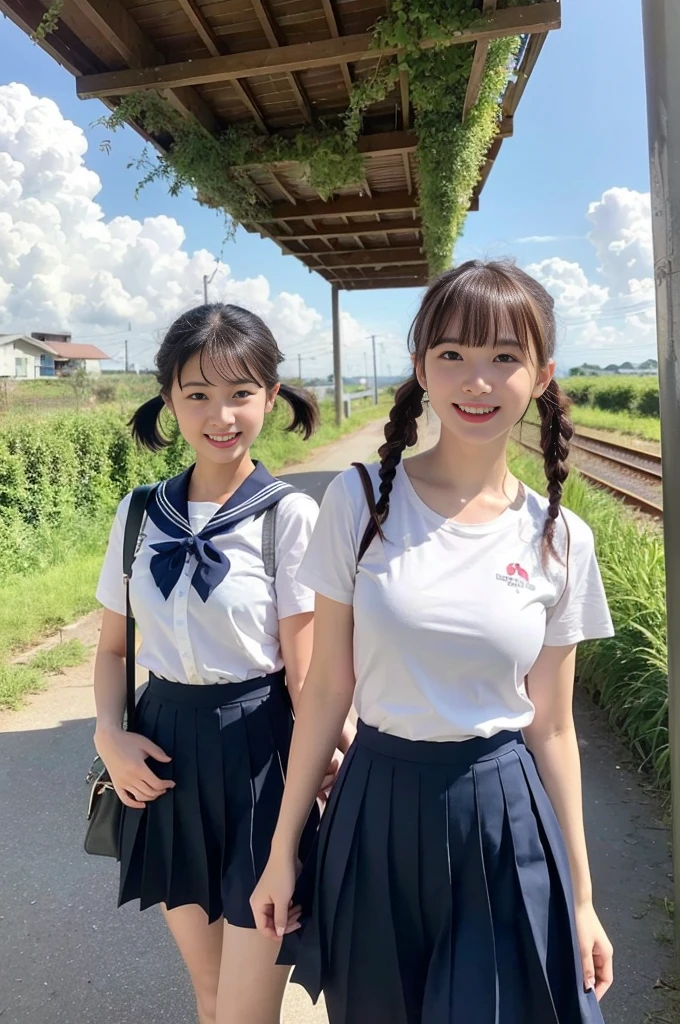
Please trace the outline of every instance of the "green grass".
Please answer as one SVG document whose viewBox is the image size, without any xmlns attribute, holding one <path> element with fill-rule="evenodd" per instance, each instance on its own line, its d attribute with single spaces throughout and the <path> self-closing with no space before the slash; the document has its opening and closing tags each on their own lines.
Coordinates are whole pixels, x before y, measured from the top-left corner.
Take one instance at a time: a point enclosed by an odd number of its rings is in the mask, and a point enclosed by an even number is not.
<svg viewBox="0 0 680 1024">
<path fill-rule="evenodd" d="M 660 420 L 654 417 L 642 416 L 626 412 L 613 412 L 590 407 L 573 405 L 570 411 L 570 416 L 575 425 L 595 430 L 611 431 L 653 442 L 660 442 Z M 533 405 L 525 416 L 528 423 L 539 423 L 539 417 Z"/>
<path fill-rule="evenodd" d="M 54 674 L 60 672 L 65 668 L 74 667 L 82 663 L 88 655 L 89 651 L 87 646 L 77 639 L 71 639 L 51 647 L 45 648 L 37 653 L 29 662 L 32 667 L 46 673 Z"/>
<path fill-rule="evenodd" d="M 38 568 L 5 576 L 0 583 L 0 659 L 36 643 L 57 629 L 72 622 L 95 607 L 94 593 L 110 527 L 111 515 L 102 515 L 98 521 L 73 522 L 69 527 L 50 529 L 43 526 L 44 543 L 41 553 L 41 564 Z"/>
<path fill-rule="evenodd" d="M 39 692 L 47 685 L 49 675 L 59 673 L 65 668 L 83 664 L 89 653 L 88 648 L 79 640 L 73 639 L 39 652 L 25 664 L 0 664 L 0 709 L 16 709 L 22 704 L 26 695 Z"/>
<path fill-rule="evenodd" d="M 613 497 L 591 487 L 574 471 L 566 482 L 564 503 L 589 523 L 594 532 L 599 562 L 616 632 L 614 638 L 584 643 L 579 648 L 579 681 L 600 706 L 606 710 L 612 727 L 624 740 L 659 788 L 667 793 L 670 786 L 670 772 L 668 738 L 668 681 L 663 540 L 657 531 L 648 530 Z M 545 480 L 540 460 L 531 455 L 519 454 L 513 445 L 512 470 L 538 492 L 545 493 Z"/>
<path fill-rule="evenodd" d="M 39 653 L 28 664 L 9 664 L 7 659 L 96 608 L 95 591 L 109 532 L 112 512 L 103 511 L 98 520 L 86 521 L 76 518 L 57 527 L 20 528 L 9 538 L 16 549 L 25 540 L 27 547 L 25 568 L 0 581 L 0 707 L 17 707 L 24 693 L 35 692 L 44 686 L 45 674 L 79 662 L 81 653 L 75 646 L 64 644 Z M 339 427 L 335 424 L 333 402 L 322 403 L 322 424 L 310 441 L 304 442 L 298 434 L 287 434 L 280 428 L 286 424 L 288 413 L 285 407 L 275 412 L 252 452 L 274 473 L 295 461 L 302 461 L 313 449 L 354 431 L 373 419 L 386 416 L 391 405 L 391 396 L 385 396 L 376 407 L 368 400 L 357 400 L 352 416 Z M 36 545 L 40 552 L 37 566 L 35 552 Z M 73 663 L 63 659 L 69 657 L 78 658 Z M 35 384 L 56 383 L 39 381 Z"/>
</svg>

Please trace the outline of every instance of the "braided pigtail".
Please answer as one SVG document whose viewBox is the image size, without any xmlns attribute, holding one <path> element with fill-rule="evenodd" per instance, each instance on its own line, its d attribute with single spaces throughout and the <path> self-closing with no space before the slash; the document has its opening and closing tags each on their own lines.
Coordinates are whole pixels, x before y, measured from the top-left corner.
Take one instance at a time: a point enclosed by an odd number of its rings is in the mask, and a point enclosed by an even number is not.
<svg viewBox="0 0 680 1024">
<path fill-rule="evenodd" d="M 404 449 L 415 445 L 417 441 L 417 420 L 422 413 L 424 391 L 414 374 L 398 389 L 388 422 L 385 427 L 385 442 L 378 451 L 381 461 L 379 473 L 380 478 L 379 497 L 373 508 L 369 503 L 369 509 L 371 516 L 360 545 L 358 558 L 359 562 L 377 534 L 384 541 L 383 525 L 389 513 L 389 499 L 398 465 L 401 460 Z"/>
<path fill-rule="evenodd" d="M 574 432 L 573 426 L 568 414 L 570 401 L 553 378 L 541 397 L 536 400 L 541 420 L 540 444 L 544 455 L 544 469 L 548 484 L 547 488 L 549 499 L 548 515 L 543 532 L 543 552 L 544 558 L 549 555 L 561 560 L 556 550 L 554 538 L 556 521 L 560 514 L 560 505 L 564 484 L 570 471 L 567 462 L 569 451 L 569 444 Z"/>
</svg>

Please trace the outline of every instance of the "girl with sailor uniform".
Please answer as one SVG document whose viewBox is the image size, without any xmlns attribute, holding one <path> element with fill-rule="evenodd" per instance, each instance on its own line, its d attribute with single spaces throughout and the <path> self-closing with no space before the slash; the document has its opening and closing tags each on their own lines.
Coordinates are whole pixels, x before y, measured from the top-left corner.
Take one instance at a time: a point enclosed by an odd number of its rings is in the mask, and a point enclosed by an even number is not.
<svg viewBox="0 0 680 1024">
<path fill-rule="evenodd" d="M 316 999 L 323 988 L 331 1024 L 602 1024 L 599 1001 L 612 981 L 612 948 L 594 909 L 582 814 L 579 755 L 572 712 L 576 646 L 581 641 L 613 634 L 589 527 L 560 503 L 572 428 L 555 378 L 553 302 L 541 285 L 511 263 L 472 261 L 447 272 L 429 287 L 410 334 L 414 372 L 396 395 L 378 465 L 352 467 L 331 482 L 297 579 L 316 591 L 314 653 L 297 712 L 285 791 L 270 859 L 250 901 L 259 929 L 276 941 L 286 933 L 279 961 L 297 964 L 293 976 Z M 534 399 L 540 415 L 548 498 L 542 496 L 511 475 L 505 458 L 509 435 Z M 297 880 L 296 848 L 313 799 L 353 701 L 359 730 L 338 774 L 312 850 Z M 417 442 L 417 424 L 426 394 L 442 425 L 438 445 L 403 462 L 402 453 Z"/>
<path fill-rule="evenodd" d="M 130 603 L 142 637 L 137 662 L 149 672 L 149 684 L 138 703 L 132 733 L 122 731 L 126 603 L 122 572 L 123 537 L 130 495 L 122 501 L 113 525 L 97 594 L 105 609 L 95 671 L 97 718 L 95 743 L 122 801 L 120 904 L 139 898 L 141 909 L 159 903 L 189 971 L 195 990 L 200 1024 L 276 1024 L 288 971 L 276 964 L 276 951 L 256 931 L 248 900 L 266 861 L 282 794 L 295 707 L 310 658 L 314 594 L 295 577 L 319 511 L 314 500 L 273 477 L 248 453 L 278 395 L 292 406 L 292 425 L 308 438 L 317 423 L 317 409 L 312 396 L 278 382 L 278 365 L 283 358 L 271 333 L 259 317 L 239 307 L 217 304 L 192 309 L 172 325 L 156 357 L 160 395 L 137 410 L 130 424 L 139 442 L 154 450 L 167 443 L 159 428 L 159 414 L 167 406 L 196 457 L 192 467 L 157 486 L 148 500 L 130 580 Z M 317 823 L 312 814 L 307 827 L 310 838 Z M 266 536 L 272 549 L 267 563 Z"/>
</svg>

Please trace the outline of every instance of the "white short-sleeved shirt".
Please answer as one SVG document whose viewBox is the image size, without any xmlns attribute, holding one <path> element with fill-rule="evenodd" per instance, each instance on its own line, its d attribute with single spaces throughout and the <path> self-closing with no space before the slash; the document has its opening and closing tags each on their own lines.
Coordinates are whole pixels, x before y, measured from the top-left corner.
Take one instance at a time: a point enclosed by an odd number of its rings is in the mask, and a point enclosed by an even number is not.
<svg viewBox="0 0 680 1024">
<path fill-rule="evenodd" d="M 194 556 L 188 556 L 183 573 L 166 601 L 149 571 L 153 544 L 170 539 L 146 516 L 130 582 L 130 602 L 142 639 L 137 662 L 153 673 L 168 680 L 190 684 L 244 682 L 283 669 L 279 638 L 278 620 L 297 614 L 313 611 L 314 593 L 295 577 L 318 515 L 318 506 L 311 497 L 297 492 L 285 495 L 279 502 L 276 524 L 276 579 L 266 575 L 262 559 L 263 515 L 244 520 L 232 531 L 212 538 L 213 544 L 229 556 L 230 571 L 204 603 L 190 582 L 197 564 Z M 126 496 L 120 504 L 113 525 L 97 591 L 97 600 L 107 608 L 124 616 L 126 610 L 122 568 L 124 526 L 131 495 Z M 199 533 L 221 506 L 205 502 L 188 502 L 189 517 L 193 533 Z"/>
<path fill-rule="evenodd" d="M 392 488 L 384 542 L 375 538 L 356 569 L 358 548 L 369 518 L 365 496 L 357 470 L 351 469 L 335 478 L 326 491 L 317 525 L 297 578 L 327 598 L 354 606 L 355 707 L 361 719 L 380 730 L 413 740 L 458 740 L 528 727 L 535 711 L 526 691 L 525 678 L 544 645 L 564 647 L 591 638 L 612 636 L 613 628 L 594 551 L 592 531 L 577 515 L 563 509 L 570 533 L 569 572 L 552 558 L 547 573 L 542 564 L 540 541 L 549 501 L 526 487 L 524 501 L 489 523 L 468 525 L 445 519 L 422 502 L 400 463 Z M 556 547 L 565 554 L 567 533 L 563 520 L 556 524 Z M 368 466 L 376 491 L 379 465 Z"/>
</svg>

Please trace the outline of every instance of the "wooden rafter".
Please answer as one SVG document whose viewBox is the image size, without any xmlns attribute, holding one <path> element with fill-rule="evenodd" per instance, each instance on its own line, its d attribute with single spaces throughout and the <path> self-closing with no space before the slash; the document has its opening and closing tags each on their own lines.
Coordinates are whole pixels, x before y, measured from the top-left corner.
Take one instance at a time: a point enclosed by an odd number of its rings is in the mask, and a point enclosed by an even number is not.
<svg viewBox="0 0 680 1024">
<path fill-rule="evenodd" d="M 316 225 L 316 230 L 312 233 L 296 227 L 291 235 L 285 236 L 290 240 L 301 240 L 313 238 L 337 238 L 351 236 L 359 236 L 402 233 L 406 231 L 419 232 L 422 226 L 419 218 L 409 218 L 405 217 L 389 221 L 382 220 L 378 225 L 375 221 L 359 223 L 355 222 L 345 223 L 333 227 L 321 224 Z"/>
<path fill-rule="evenodd" d="M 402 129 L 407 130 L 411 127 L 410 104 L 410 96 L 408 72 L 402 70 L 399 74 L 399 82 L 402 118 Z"/>
<path fill-rule="evenodd" d="M 182 9 L 211 56 L 221 56 L 224 52 L 224 47 L 219 45 L 213 32 L 200 9 L 193 0 L 178 0 Z M 250 112 L 260 130 L 266 132 L 267 130 L 262 113 L 251 92 L 248 85 L 236 79 L 231 83 L 237 97 Z"/>
<path fill-rule="evenodd" d="M 77 83 L 77 94 L 82 98 L 124 95 L 137 91 L 172 88 L 293 72 L 314 68 L 334 66 L 375 57 L 397 55 L 399 47 L 374 48 L 372 32 L 332 39 L 281 46 L 276 49 L 261 50 L 129 70 L 82 76 Z M 559 26 L 561 5 L 554 1 L 500 10 L 476 27 L 464 29 L 451 41 L 452 45 L 493 39 L 518 33 L 546 32 Z M 420 47 L 428 48 L 436 44 L 434 40 L 423 40 Z"/>
<path fill-rule="evenodd" d="M 371 199 L 367 196 L 344 196 L 329 201 L 317 200 L 300 203 L 296 206 L 286 203 L 275 203 L 270 212 L 269 219 L 278 220 L 304 219 L 310 217 L 354 216 L 354 215 L 409 211 L 417 209 L 418 203 L 416 198 L 405 192 L 393 192 L 374 195 Z M 376 225 L 378 230 L 382 230 L 381 226 Z"/>
<path fill-rule="evenodd" d="M 332 38 L 338 38 L 340 33 L 335 12 L 333 6 L 332 0 L 321 0 L 322 6 L 328 27 Z M 347 63 L 340 64 L 340 69 L 348 95 L 351 94 L 353 84 L 351 75 Z"/>
<path fill-rule="evenodd" d="M 281 48 L 280 32 L 264 0 L 251 0 L 251 4 L 270 46 L 274 49 Z M 286 76 L 297 104 L 306 122 L 312 124 L 314 120 L 310 105 L 295 72 L 288 72 Z"/>
<path fill-rule="evenodd" d="M 393 266 L 427 265 L 427 260 L 421 249 L 417 246 L 406 248 L 368 249 L 352 251 L 325 253 L 320 255 L 321 264 L 328 268 L 353 268 Z M 301 256 L 302 263 L 306 261 L 307 256 Z"/>
<path fill-rule="evenodd" d="M 413 184 L 409 156 L 408 152 L 402 150 L 402 159 L 407 186 L 407 190 L 410 195 L 413 191 Z"/>
<path fill-rule="evenodd" d="M 363 278 L 347 278 L 343 279 L 340 286 L 346 290 L 361 290 L 390 289 L 408 287 L 423 287 L 429 282 L 426 273 L 411 276 L 387 277 L 382 275 Z"/>
<path fill-rule="evenodd" d="M 166 58 L 147 37 L 124 7 L 116 0 L 73 0 L 74 4 L 96 30 L 132 69 L 141 69 L 151 64 L 163 64 Z M 166 99 L 185 117 L 196 120 L 209 132 L 215 132 L 219 126 L 217 117 L 192 87 L 182 86 L 165 93 Z"/>
<path fill-rule="evenodd" d="M 475 43 L 475 51 L 467 85 L 463 109 L 462 120 L 466 119 L 470 111 L 475 105 L 478 99 L 489 47 L 489 42 L 480 40 Z M 484 14 L 492 14 L 496 9 L 497 0 L 482 0 L 482 10 Z"/>
</svg>

